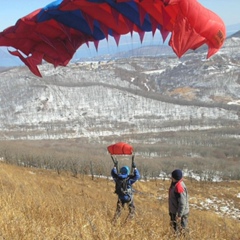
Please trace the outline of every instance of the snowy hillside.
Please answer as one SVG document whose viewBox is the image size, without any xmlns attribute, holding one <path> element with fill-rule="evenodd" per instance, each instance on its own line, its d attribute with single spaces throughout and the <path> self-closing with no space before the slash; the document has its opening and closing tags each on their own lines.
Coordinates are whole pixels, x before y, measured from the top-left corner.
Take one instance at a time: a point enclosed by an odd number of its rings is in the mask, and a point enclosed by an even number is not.
<svg viewBox="0 0 240 240">
<path fill-rule="evenodd" d="M 38 139 L 83 138 L 97 139 L 112 136 L 125 135 L 136 139 L 143 134 L 148 134 L 145 141 L 150 143 L 159 141 L 159 133 L 175 131 L 217 129 L 239 126 L 240 98 L 240 82 L 239 78 L 240 66 L 238 51 L 240 39 L 235 37 L 227 40 L 221 51 L 210 59 L 206 60 L 206 50 L 190 53 L 179 59 L 174 56 L 157 56 L 122 58 L 116 60 L 101 62 L 83 62 L 73 63 L 66 67 L 54 69 L 52 65 L 45 64 L 40 67 L 43 78 L 36 77 L 25 67 L 14 68 L 0 73 L 1 84 L 0 89 L 0 123 L 1 139 Z M 240 136 L 234 132 L 235 138 Z"/>
</svg>

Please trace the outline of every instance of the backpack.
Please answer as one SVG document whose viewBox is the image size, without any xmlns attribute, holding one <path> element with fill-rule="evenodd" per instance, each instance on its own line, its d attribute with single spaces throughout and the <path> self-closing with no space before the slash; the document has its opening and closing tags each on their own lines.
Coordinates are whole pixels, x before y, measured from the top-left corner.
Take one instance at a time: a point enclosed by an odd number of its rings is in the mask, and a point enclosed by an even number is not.
<svg viewBox="0 0 240 240">
<path fill-rule="evenodd" d="M 132 189 L 131 184 L 129 187 L 128 183 L 129 177 L 123 179 L 119 178 L 116 179 L 115 192 L 119 197 L 128 196 L 130 197 L 132 194 Z"/>
</svg>

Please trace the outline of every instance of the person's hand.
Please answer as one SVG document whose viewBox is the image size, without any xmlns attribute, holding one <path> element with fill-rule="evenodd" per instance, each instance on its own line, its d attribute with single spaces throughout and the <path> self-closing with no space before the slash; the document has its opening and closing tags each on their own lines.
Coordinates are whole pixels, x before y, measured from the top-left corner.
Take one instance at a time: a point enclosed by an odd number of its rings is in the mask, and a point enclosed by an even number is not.
<svg viewBox="0 0 240 240">
<path fill-rule="evenodd" d="M 133 161 L 132 166 L 133 169 L 136 168 L 136 165 Z"/>
</svg>

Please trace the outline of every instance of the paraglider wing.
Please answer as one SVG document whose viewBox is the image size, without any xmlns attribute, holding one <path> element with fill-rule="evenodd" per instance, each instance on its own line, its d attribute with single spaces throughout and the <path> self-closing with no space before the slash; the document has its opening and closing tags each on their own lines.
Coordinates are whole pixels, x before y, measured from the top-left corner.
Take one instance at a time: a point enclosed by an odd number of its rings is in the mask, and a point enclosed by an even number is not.
<svg viewBox="0 0 240 240">
<path fill-rule="evenodd" d="M 9 53 L 20 58 L 36 76 L 42 76 L 37 67 L 44 60 L 54 65 L 54 67 L 67 65 L 78 48 L 85 43 L 93 42 L 97 50 L 99 41 L 103 39 L 108 39 L 108 36 L 112 36 L 118 45 L 121 36 L 125 34 L 137 32 L 142 42 L 145 32 L 150 32 L 154 35 L 156 30 L 159 30 L 164 41 L 170 33 L 171 34 L 169 44 L 179 58 L 190 49 L 194 50 L 204 44 L 208 44 L 208 51 L 207 58 L 216 53 L 221 47 L 226 37 L 226 32 L 224 23 L 216 14 L 205 8 L 195 0 L 87 0 L 57 0 L 42 8 L 37 10 L 18 20 L 15 26 L 9 27 L 0 33 L 0 46 L 14 47 L 16 50 Z"/>
<path fill-rule="evenodd" d="M 172 34 L 169 43 L 178 57 L 180 57 L 190 49 L 194 50 L 204 44 L 207 44 L 209 48 L 207 58 L 211 57 L 214 54 L 221 48 L 226 37 L 226 30 L 223 21 L 214 13 L 195 0 L 146 0 L 142 1 L 136 0 L 91 0 L 91 4 L 96 4 L 91 8 L 87 7 L 85 1 L 79 0 L 66 0 L 61 3 L 60 9 L 65 10 L 75 10 L 80 9 L 87 12 L 87 14 L 102 23 L 102 27 L 109 30 L 110 35 L 115 36 L 110 32 L 117 32 L 121 35 L 126 33 L 126 27 L 123 32 L 121 26 L 110 26 L 109 22 L 113 23 L 114 21 L 118 24 L 121 20 L 125 21 L 128 26 L 130 32 L 134 31 L 139 33 L 141 41 L 143 40 L 144 33 L 150 31 L 154 34 L 157 28 L 160 30 L 163 40 L 165 40 L 170 31 Z M 93 13 L 100 7 L 106 11 L 110 12 L 114 19 L 110 18 L 105 14 L 98 15 Z M 103 16 L 107 16 L 110 21 L 105 18 L 105 23 Z"/>
<path fill-rule="evenodd" d="M 111 155 L 132 155 L 133 153 L 133 147 L 130 145 L 126 143 L 122 142 L 118 142 L 118 143 L 111 145 L 107 147 L 108 151 Z"/>
<path fill-rule="evenodd" d="M 41 75 L 37 67 L 37 65 L 41 64 L 43 60 L 52 64 L 56 67 L 60 65 L 65 66 L 68 64 L 76 50 L 85 42 L 94 40 L 91 36 L 85 35 L 80 32 L 59 23 L 52 19 L 39 23 L 36 20 L 40 10 L 38 10 L 18 20 L 15 26 L 10 27 L 0 33 L 0 46 L 4 46 L 13 47 L 19 50 L 13 51 L 8 51 L 13 55 L 18 56 L 29 68 L 35 75 L 40 76 Z"/>
<path fill-rule="evenodd" d="M 226 37 L 226 32 L 225 25 L 221 19 L 214 13 L 208 9 L 204 7 L 196 1 L 184 0 L 179 0 L 178 7 L 178 11 L 176 16 L 175 23 L 173 26 L 172 35 L 169 44 L 171 46 L 178 57 L 181 57 L 187 50 L 192 49 L 194 50 L 204 44 L 207 44 L 209 48 L 207 58 L 211 57 L 214 54 L 220 49 L 223 44 Z"/>
</svg>

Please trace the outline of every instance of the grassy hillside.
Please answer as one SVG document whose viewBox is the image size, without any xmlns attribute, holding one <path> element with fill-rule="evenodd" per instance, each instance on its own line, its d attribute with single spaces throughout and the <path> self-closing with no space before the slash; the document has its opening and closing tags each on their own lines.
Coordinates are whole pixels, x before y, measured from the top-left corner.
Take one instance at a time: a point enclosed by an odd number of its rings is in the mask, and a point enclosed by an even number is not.
<svg viewBox="0 0 240 240">
<path fill-rule="evenodd" d="M 0 239 L 9 240 L 29 239 L 60 240 L 76 239 L 87 240 L 95 239 L 104 240 L 127 239 L 158 240 L 181 239 L 173 235 L 169 228 L 169 219 L 167 207 L 167 194 L 170 181 L 155 180 L 149 181 L 140 181 L 135 184 L 135 202 L 137 213 L 135 219 L 125 222 L 127 214 L 127 208 L 123 213 L 120 220 L 114 226 L 111 221 L 115 211 L 117 198 L 114 192 L 114 184 L 112 180 L 104 178 L 97 179 L 82 175 L 74 177 L 69 173 L 63 173 L 59 175 L 54 171 L 26 168 L 1 163 L 0 172 Z M 194 240 L 213 239 L 240 240 L 240 214 L 239 181 L 216 183 L 201 183 L 185 179 L 191 196 L 191 212 L 189 220 L 190 234 L 189 238 Z M 218 210 L 230 205 L 239 213 L 234 219 L 233 214 L 224 213 Z M 212 204 L 205 206 L 203 202 Z"/>
</svg>

